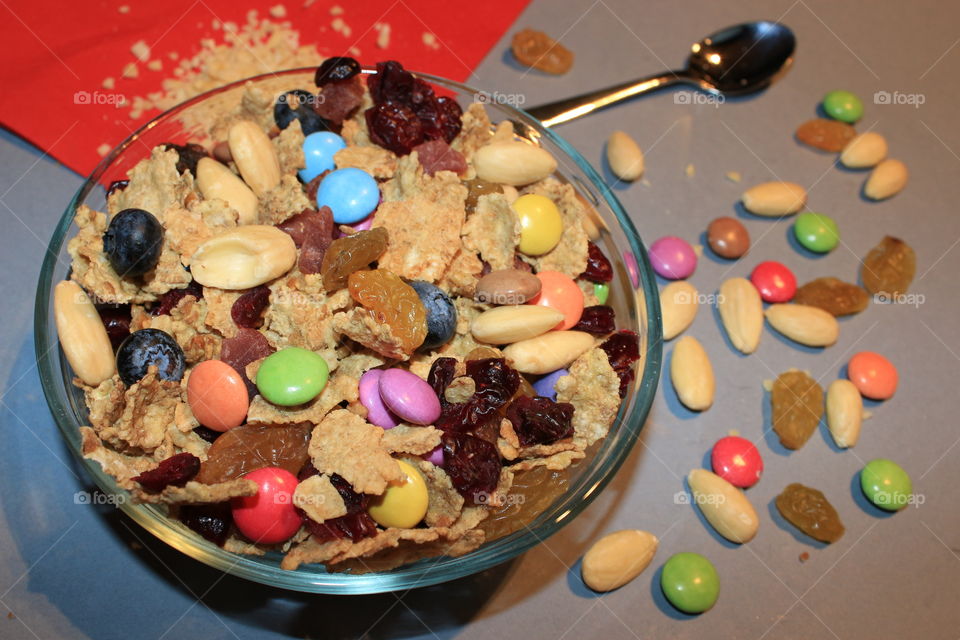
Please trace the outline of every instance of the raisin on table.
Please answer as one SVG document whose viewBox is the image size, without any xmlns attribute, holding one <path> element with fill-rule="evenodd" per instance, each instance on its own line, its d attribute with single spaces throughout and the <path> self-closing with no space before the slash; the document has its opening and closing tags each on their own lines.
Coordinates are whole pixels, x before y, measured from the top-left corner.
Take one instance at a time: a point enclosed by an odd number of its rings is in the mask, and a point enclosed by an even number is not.
<svg viewBox="0 0 960 640">
<path fill-rule="evenodd" d="M 906 293 L 914 277 L 916 270 L 916 258 L 914 250 L 902 240 L 891 236 L 885 236 L 881 242 L 869 252 L 863 261 L 861 272 L 861 278 L 865 288 L 871 293 L 889 296 L 898 296 Z"/>
<path fill-rule="evenodd" d="M 785 488 L 775 501 L 777 509 L 784 518 L 807 535 L 822 542 L 829 543 L 835 542 L 841 538 L 845 530 L 837 512 L 822 493 L 818 490 L 796 483 L 792 483 Z"/>
<path fill-rule="evenodd" d="M 783 447 L 793 450 L 801 448 L 817 428 L 824 410 L 824 394 L 819 384 L 805 372 L 793 370 L 783 373 L 774 381 L 771 393 L 772 425 Z"/>
<path fill-rule="evenodd" d="M 569 50 L 543 32 L 531 29 L 523 29 L 514 35 L 511 48 L 514 57 L 522 64 L 552 74 L 560 75 L 569 71 L 573 64 L 574 54 Z"/>
<path fill-rule="evenodd" d="M 849 124 L 835 120 L 818 118 L 805 122 L 796 130 L 795 135 L 799 142 L 816 149 L 829 152 L 841 152 L 856 135 L 854 127 Z"/>
<path fill-rule="evenodd" d="M 869 295 L 866 290 L 854 284 L 848 283 L 833 277 L 821 277 L 805 284 L 796 291 L 793 303 L 818 307 L 838 317 L 859 313 L 867 307 L 869 302 Z"/>
</svg>

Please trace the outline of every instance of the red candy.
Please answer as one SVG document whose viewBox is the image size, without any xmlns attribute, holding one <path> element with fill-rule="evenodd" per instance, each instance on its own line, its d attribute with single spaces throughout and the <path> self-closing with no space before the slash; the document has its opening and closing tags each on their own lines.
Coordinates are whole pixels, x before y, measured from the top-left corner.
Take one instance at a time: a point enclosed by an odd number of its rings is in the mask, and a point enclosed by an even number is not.
<svg viewBox="0 0 960 640">
<path fill-rule="evenodd" d="M 848 364 L 847 375 L 863 396 L 875 400 L 886 400 L 893 396 L 898 386 L 898 373 L 896 368 L 886 357 L 874 352 L 864 351 L 854 355 Z"/>
<path fill-rule="evenodd" d="M 792 272 L 782 263 L 774 261 L 766 261 L 757 265 L 751 274 L 750 279 L 759 292 L 763 301 L 771 303 L 782 303 L 790 301 L 794 297 L 797 287 L 796 278 Z"/>
<path fill-rule="evenodd" d="M 553 308 L 564 314 L 564 320 L 553 329 L 558 330 L 568 330 L 578 323 L 584 309 L 584 296 L 582 291 L 573 279 L 559 272 L 553 271 L 542 271 L 535 275 L 542 283 L 541 292 L 527 303 L 536 304 Z"/>
<path fill-rule="evenodd" d="M 257 483 L 260 489 L 255 496 L 235 498 L 231 501 L 234 521 L 241 533 L 252 541 L 264 544 L 274 544 L 286 541 L 296 533 L 302 524 L 302 520 L 293 503 L 292 495 L 298 483 L 297 478 L 286 470 L 276 467 L 265 467 L 248 473 L 244 477 Z"/>
<path fill-rule="evenodd" d="M 712 450 L 711 457 L 711 465 L 715 473 L 737 487 L 748 488 L 754 485 L 759 479 L 763 471 L 763 462 L 759 452 L 752 442 L 739 436 L 727 436 L 717 441 Z"/>
<path fill-rule="evenodd" d="M 191 371 L 187 384 L 187 396 L 190 407 L 197 420 L 205 427 L 222 432 L 243 424 L 249 407 L 249 397 L 243 378 L 232 366 L 220 360 L 208 360 L 200 363 Z"/>
</svg>

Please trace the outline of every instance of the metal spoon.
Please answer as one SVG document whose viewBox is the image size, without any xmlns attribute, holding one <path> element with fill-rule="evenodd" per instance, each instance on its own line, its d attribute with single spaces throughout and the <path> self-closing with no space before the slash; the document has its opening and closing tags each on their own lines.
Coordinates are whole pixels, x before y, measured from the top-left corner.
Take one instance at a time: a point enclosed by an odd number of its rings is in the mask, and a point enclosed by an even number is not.
<svg viewBox="0 0 960 640">
<path fill-rule="evenodd" d="M 532 108 L 526 111 L 548 127 L 567 122 L 635 96 L 677 84 L 691 85 L 713 95 L 736 96 L 750 94 L 764 89 L 791 67 L 796 43 L 795 36 L 789 28 L 777 22 L 757 21 L 729 27 L 711 35 L 692 45 L 686 68 L 681 70 L 668 72 Z"/>
</svg>

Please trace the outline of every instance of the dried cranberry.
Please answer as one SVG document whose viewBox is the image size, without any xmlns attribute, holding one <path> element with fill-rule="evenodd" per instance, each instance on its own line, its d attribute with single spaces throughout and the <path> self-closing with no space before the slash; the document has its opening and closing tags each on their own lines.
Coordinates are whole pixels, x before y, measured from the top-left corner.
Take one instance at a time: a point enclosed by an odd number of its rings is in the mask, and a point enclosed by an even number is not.
<svg viewBox="0 0 960 640">
<path fill-rule="evenodd" d="M 342 498 L 347 509 L 346 515 L 318 523 L 307 518 L 306 524 L 312 535 L 320 541 L 325 541 L 346 538 L 356 541 L 376 535 L 378 530 L 376 524 L 366 510 L 369 503 L 369 496 L 356 493 L 348 482 L 337 474 L 332 474 L 329 479 Z M 316 469 L 309 465 L 314 473 L 309 473 L 306 466 L 297 479 L 303 480 L 304 472 L 308 472 L 308 476 L 317 474 Z"/>
<path fill-rule="evenodd" d="M 212 543 L 222 546 L 227 539 L 232 519 L 232 511 L 229 501 L 216 503 L 181 506 L 179 513 L 179 519 L 188 527 Z"/>
<path fill-rule="evenodd" d="M 269 303 L 270 289 L 263 284 L 245 292 L 235 301 L 231 309 L 231 318 L 238 327 L 255 329 L 261 325 L 263 314 Z"/>
<path fill-rule="evenodd" d="M 330 83 L 348 80 L 359 74 L 361 70 L 359 62 L 353 58 L 341 56 L 332 56 L 321 63 L 318 68 L 315 75 L 315 84 L 319 87 L 323 87 Z"/>
<path fill-rule="evenodd" d="M 397 102 L 390 101 L 376 105 L 367 110 L 365 114 L 371 139 L 377 144 L 399 155 L 405 155 L 424 140 L 423 126 L 411 107 Z"/>
<path fill-rule="evenodd" d="M 349 80 L 327 84 L 319 92 L 314 103 L 314 111 L 322 118 L 339 127 L 341 123 L 352 115 L 363 101 L 364 86 L 359 76 Z"/>
<path fill-rule="evenodd" d="M 185 452 L 170 457 L 164 460 L 154 469 L 144 472 L 133 478 L 145 489 L 150 492 L 159 492 L 168 486 L 183 486 L 199 472 L 201 462 L 198 457 L 190 453 Z"/>
<path fill-rule="evenodd" d="M 411 95 L 414 91 L 415 79 L 412 74 L 404 70 L 402 65 L 395 61 L 377 62 L 376 68 L 377 72 L 369 77 L 367 82 L 371 97 L 375 104 L 391 101 L 397 101 L 407 103 L 411 101 Z"/>
<path fill-rule="evenodd" d="M 131 312 L 130 305 L 126 304 L 97 304 L 96 308 L 109 337 L 115 352 L 123 341 L 130 333 Z"/>
<path fill-rule="evenodd" d="M 129 180 L 123 179 L 125 180 L 118 180 L 111 182 L 108 188 L 106 193 L 107 197 L 111 196 L 116 192 L 124 190 L 129 184 Z"/>
<path fill-rule="evenodd" d="M 201 425 L 193 429 L 193 433 L 209 443 L 213 443 L 223 432 L 216 431 L 208 428 Z"/>
<path fill-rule="evenodd" d="M 425 136 L 429 139 L 442 139 L 448 143 L 453 141 L 460 132 L 462 125 L 462 110 L 458 103 L 451 98 L 445 96 L 434 99 L 431 107 L 423 110 L 418 110 L 418 114 L 424 126 Z"/>
<path fill-rule="evenodd" d="M 457 363 L 456 359 L 448 357 L 440 357 L 435 360 L 428 374 L 427 382 L 431 386 L 442 402 L 444 397 L 444 392 L 449 385 L 456 376 L 455 372 Z"/>
<path fill-rule="evenodd" d="M 443 140 L 430 140 L 416 146 L 413 150 L 418 152 L 418 160 L 427 175 L 433 176 L 438 171 L 452 171 L 459 174 L 467 170 L 466 160 L 460 152 L 453 149 Z"/>
<path fill-rule="evenodd" d="M 572 418 L 574 413 L 573 404 L 555 402 L 549 398 L 541 397 L 530 397 L 520 395 L 508 407 L 506 415 L 512 424 L 521 445 L 550 444 L 573 434 Z"/>
<path fill-rule="evenodd" d="M 507 365 L 505 360 L 496 358 L 468 361 L 466 367 L 468 376 L 474 380 L 476 391 L 466 403 L 450 403 L 445 400 L 443 392 L 452 380 L 454 375 L 455 361 L 449 358 L 439 358 L 432 367 L 428 379 L 440 398 L 441 406 L 441 415 L 435 422 L 435 426 L 445 431 L 467 432 L 479 430 L 502 414 L 501 409 L 516 392 L 520 385 L 520 375 Z"/>
<path fill-rule="evenodd" d="M 619 391 L 620 397 L 624 397 L 628 388 L 634 379 L 634 373 L 631 368 L 632 364 L 640 358 L 639 347 L 639 337 L 633 331 L 621 330 L 611 336 L 599 346 L 607 353 L 609 364 L 617 373 L 620 378 L 620 387 Z"/>
<path fill-rule="evenodd" d="M 588 253 L 587 266 L 581 277 L 594 282 L 600 283 L 609 282 L 613 279 L 613 272 L 611 264 L 607 258 L 599 248 L 593 242 L 588 242 Z"/>
<path fill-rule="evenodd" d="M 571 329 L 581 331 L 597 335 L 605 335 L 614 332 L 616 328 L 614 310 L 610 307 L 606 305 L 597 305 L 584 308 L 578 323 Z"/>
<path fill-rule="evenodd" d="M 255 329 L 240 328 L 234 337 L 222 341 L 220 359 L 234 368 L 242 377 L 246 385 L 251 399 L 256 395 L 257 391 L 255 384 L 247 377 L 245 369 L 247 365 L 268 355 L 272 354 L 275 350 L 261 333 Z"/>
<path fill-rule="evenodd" d="M 154 316 L 167 315 L 171 313 L 172 309 L 176 307 L 182 299 L 189 295 L 194 297 L 198 300 L 203 298 L 203 287 L 195 281 L 191 281 L 189 285 L 182 289 L 173 289 L 162 295 L 158 303 L 153 306 L 150 310 L 150 315 Z"/>
<path fill-rule="evenodd" d="M 469 434 L 467 433 L 443 433 L 442 441 L 444 459 L 444 468 L 456 490 L 463 496 L 480 504 L 494 492 L 499 481 L 502 463 L 497 447 L 491 442 Z"/>
<path fill-rule="evenodd" d="M 189 170 L 195 177 L 197 172 L 197 166 L 200 159 L 209 156 L 208 152 L 203 146 L 195 143 L 188 143 L 185 145 L 179 145 L 171 143 L 165 143 L 161 146 L 166 150 L 175 150 L 178 155 L 178 160 L 176 166 L 178 173 L 183 173 Z"/>
</svg>

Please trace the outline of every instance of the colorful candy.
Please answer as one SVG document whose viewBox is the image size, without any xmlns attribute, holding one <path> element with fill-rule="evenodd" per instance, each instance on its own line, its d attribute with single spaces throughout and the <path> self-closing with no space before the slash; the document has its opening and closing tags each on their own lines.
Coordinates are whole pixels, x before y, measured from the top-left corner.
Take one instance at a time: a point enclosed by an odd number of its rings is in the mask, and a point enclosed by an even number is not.
<svg viewBox="0 0 960 640">
<path fill-rule="evenodd" d="M 709 610 L 715 603 L 719 596 L 720 580 L 715 568 L 707 558 L 699 554 L 690 552 L 681 552 L 670 557 L 663 567 L 660 580 L 663 593 L 673 606 L 687 614 L 698 614 Z"/>
<path fill-rule="evenodd" d="M 370 516 L 379 524 L 384 527 L 409 528 L 415 527 L 425 516 L 428 505 L 428 491 L 422 475 L 418 470 L 408 463 L 402 460 L 396 460 L 406 477 L 405 481 L 399 485 L 389 485 L 383 494 L 373 499 L 368 509 Z"/>
<path fill-rule="evenodd" d="M 303 143 L 304 158 L 306 167 L 298 172 L 299 177 L 305 184 L 326 171 L 331 171 L 335 169 L 334 154 L 346 146 L 343 138 L 336 134 L 328 131 L 317 131 L 306 136 Z"/>
<path fill-rule="evenodd" d="M 243 379 L 233 367 L 220 360 L 207 360 L 196 365 L 190 373 L 187 385 L 187 396 L 191 411 L 202 426 L 222 432 L 243 424 L 249 407 L 249 396 Z"/>
<path fill-rule="evenodd" d="M 533 388 L 537 396 L 546 397 L 552 400 L 556 400 L 557 393 L 555 385 L 559 378 L 570 374 L 567 369 L 560 369 L 547 374 L 532 384 Z"/>
<path fill-rule="evenodd" d="M 241 533 L 252 541 L 264 544 L 276 544 L 286 541 L 299 530 L 303 522 L 293 503 L 292 495 L 298 483 L 296 477 L 288 471 L 277 467 L 265 467 L 250 472 L 243 477 L 258 484 L 258 493 L 252 496 L 235 498 L 231 501 L 234 522 Z"/>
<path fill-rule="evenodd" d="M 848 123 L 855 123 L 862 117 L 864 110 L 863 104 L 859 97 L 849 91 L 835 90 L 830 92 L 824 97 L 822 105 L 824 110 L 827 115 L 837 120 Z"/>
<path fill-rule="evenodd" d="M 734 218 L 725 216 L 714 219 L 709 225 L 707 231 L 707 238 L 708 244 L 712 251 L 722 258 L 736 259 L 742 256 L 748 251 L 750 244 L 750 237 L 748 231 L 741 222 Z"/>
<path fill-rule="evenodd" d="M 854 355 L 848 363 L 847 375 L 864 397 L 876 400 L 885 400 L 893 397 L 898 385 L 898 373 L 896 367 L 885 357 L 875 352 L 865 351 Z"/>
<path fill-rule="evenodd" d="M 542 284 L 536 276 L 529 272 L 516 269 L 504 269 L 490 272 L 480 279 L 475 288 L 474 299 L 478 302 L 500 305 L 517 305 L 526 303 L 540 292 Z"/>
<path fill-rule="evenodd" d="M 727 436 L 717 441 L 711 452 L 711 466 L 715 473 L 735 486 L 741 488 L 748 488 L 756 484 L 762 474 L 764 466 L 760 453 L 752 442 L 739 436 Z"/>
<path fill-rule="evenodd" d="M 534 304 L 551 307 L 563 313 L 565 319 L 553 329 L 560 330 L 566 330 L 575 326 L 580 319 L 584 306 L 584 297 L 582 291 L 573 279 L 559 272 L 547 270 L 539 272 L 536 277 L 541 281 L 541 291 L 528 302 Z"/>
<path fill-rule="evenodd" d="M 674 280 L 688 278 L 694 271 L 697 264 L 697 257 L 693 248 L 687 241 L 675 236 L 665 236 L 654 242 L 649 249 L 649 257 L 655 272 L 663 278 Z"/>
<path fill-rule="evenodd" d="M 750 279 L 759 292 L 763 301 L 771 303 L 781 303 L 790 301 L 796 293 L 797 285 L 796 279 L 792 271 L 780 262 L 772 261 L 766 261 L 757 265 L 751 274 Z"/>
<path fill-rule="evenodd" d="M 610 290 L 609 284 L 605 283 L 594 283 L 594 294 L 598 301 L 598 303 L 602 305 L 606 303 L 608 299 Z"/>
<path fill-rule="evenodd" d="M 262 362 L 256 376 L 256 385 L 261 395 L 271 403 L 282 406 L 294 406 L 308 402 L 321 393 L 328 380 L 329 368 L 323 357 L 312 351 L 297 347 L 287 347 L 268 356 Z"/>
<path fill-rule="evenodd" d="M 809 212 L 803 212 L 798 215 L 793 227 L 794 234 L 798 242 L 808 250 L 819 253 L 826 253 L 834 249 L 839 241 L 839 230 L 835 221 L 826 215 Z"/>
<path fill-rule="evenodd" d="M 368 412 L 366 419 L 369 423 L 387 429 L 393 428 L 399 424 L 399 419 L 386 408 L 380 393 L 379 385 L 384 369 L 373 369 L 364 373 L 359 380 L 359 400 Z"/>
<path fill-rule="evenodd" d="M 905 470 L 896 463 L 887 459 L 874 459 L 866 464 L 860 474 L 860 483 L 863 493 L 874 505 L 888 511 L 895 511 L 905 508 L 910 501 L 912 494 L 912 482 Z"/>
<path fill-rule="evenodd" d="M 333 171 L 324 178 L 317 191 L 316 202 L 318 207 L 328 206 L 333 213 L 334 221 L 339 224 L 350 224 L 361 221 L 373 212 L 379 203 L 380 193 L 376 180 L 369 174 L 359 168 L 344 168 Z"/>
<path fill-rule="evenodd" d="M 513 203 L 512 207 L 518 216 L 521 228 L 518 248 L 523 254 L 534 256 L 542 255 L 549 252 L 559 243 L 563 230 L 562 218 L 556 205 L 547 197 L 536 194 L 527 194 L 520 197 Z"/>
<path fill-rule="evenodd" d="M 440 415 L 441 409 L 438 397 L 430 385 L 417 375 L 403 369 L 393 368 L 384 371 L 379 382 L 379 390 L 384 403 L 388 409 L 401 419 L 413 424 L 426 425 L 433 424 Z"/>
</svg>

